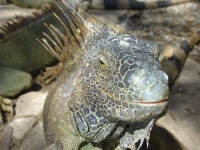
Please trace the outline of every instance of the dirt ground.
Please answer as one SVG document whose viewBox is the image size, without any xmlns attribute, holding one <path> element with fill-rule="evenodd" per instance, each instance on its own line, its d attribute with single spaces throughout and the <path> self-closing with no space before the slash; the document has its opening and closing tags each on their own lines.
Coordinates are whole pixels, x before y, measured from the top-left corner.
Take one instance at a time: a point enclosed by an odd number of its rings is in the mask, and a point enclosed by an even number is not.
<svg viewBox="0 0 200 150">
<path fill-rule="evenodd" d="M 177 44 L 186 37 L 187 37 L 194 31 L 200 28 L 200 3 L 188 3 L 184 4 L 155 10 L 137 11 L 125 11 L 127 10 L 119 11 L 89 11 L 93 16 L 101 22 L 109 25 L 119 33 L 127 33 L 132 34 L 139 38 L 157 41 L 158 42 Z M 200 99 L 200 64 L 192 59 L 188 58 L 182 71 L 174 86 L 171 90 L 169 98 L 169 106 L 167 114 L 156 122 L 157 124 L 165 128 L 182 144 L 189 150 L 200 150 Z M 13 133 L 12 137 L 13 141 L 12 150 L 40 150 L 46 147 L 45 138 L 44 139 L 42 116 L 43 105 L 47 94 L 53 83 L 48 86 L 42 86 L 41 90 L 36 90 L 36 85 L 30 90 L 22 94 L 14 100 L 16 101 L 15 115 L 8 124 L 13 127 Z M 8 5 L 0 6 L 0 26 L 8 19 L 14 16 L 15 14 L 30 15 L 33 10 L 22 8 L 10 4 Z M 0 150 L 2 146 L 2 141 L 3 131 L 0 132 Z M 200 51 L 200 46 L 194 46 L 196 51 Z M 199 54 L 198 58 L 200 58 Z"/>
</svg>

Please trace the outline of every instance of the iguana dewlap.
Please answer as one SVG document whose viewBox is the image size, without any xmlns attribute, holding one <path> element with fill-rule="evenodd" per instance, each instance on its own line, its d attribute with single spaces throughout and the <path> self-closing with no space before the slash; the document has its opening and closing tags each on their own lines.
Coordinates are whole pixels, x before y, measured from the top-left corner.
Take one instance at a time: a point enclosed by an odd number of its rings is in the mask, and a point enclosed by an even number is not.
<svg viewBox="0 0 200 150">
<path fill-rule="evenodd" d="M 52 25 L 45 24 L 50 30 L 54 36 L 55 40 L 44 33 L 47 39 L 42 39 L 41 44 L 49 51 L 60 61 L 64 64 L 65 70 L 48 96 L 45 103 L 44 110 L 44 129 L 48 145 L 48 149 L 54 150 L 61 149 L 71 150 L 82 149 L 115 149 L 120 148 L 125 149 L 127 148 L 134 149 L 137 142 L 140 141 L 138 149 L 146 138 L 147 144 L 150 137 L 150 132 L 156 119 L 164 115 L 167 109 L 168 87 L 168 77 L 162 70 L 158 60 L 158 48 L 156 44 L 151 42 L 142 41 L 131 35 L 118 35 L 112 31 L 109 27 L 100 24 L 94 21 L 85 12 L 85 15 L 89 17 L 88 22 L 81 17 L 63 1 L 62 1 L 66 7 L 62 13 L 71 14 L 70 19 L 68 19 L 71 28 L 67 28 L 57 15 L 55 15 L 65 29 L 65 33 L 61 33 L 57 28 Z M 72 29 L 73 33 L 69 32 Z"/>
</svg>

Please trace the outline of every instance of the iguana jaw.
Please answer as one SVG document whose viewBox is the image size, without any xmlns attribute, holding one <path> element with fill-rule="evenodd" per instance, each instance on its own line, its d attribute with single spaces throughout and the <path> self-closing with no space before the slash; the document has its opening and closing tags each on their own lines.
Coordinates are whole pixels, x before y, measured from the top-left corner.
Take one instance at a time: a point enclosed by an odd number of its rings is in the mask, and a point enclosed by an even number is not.
<svg viewBox="0 0 200 150">
<path fill-rule="evenodd" d="M 123 121 L 131 123 L 134 122 L 139 122 L 145 120 L 149 118 L 158 118 L 162 116 L 166 113 L 167 107 L 167 99 L 157 101 L 153 102 L 128 102 L 125 100 L 117 98 L 109 94 L 108 92 L 106 93 L 101 89 L 89 89 L 83 92 L 87 95 L 90 95 L 86 93 L 94 93 L 99 98 L 92 99 L 92 97 L 85 97 L 86 103 L 87 103 L 98 110 L 101 114 L 102 115 L 109 120 L 118 121 Z"/>
</svg>

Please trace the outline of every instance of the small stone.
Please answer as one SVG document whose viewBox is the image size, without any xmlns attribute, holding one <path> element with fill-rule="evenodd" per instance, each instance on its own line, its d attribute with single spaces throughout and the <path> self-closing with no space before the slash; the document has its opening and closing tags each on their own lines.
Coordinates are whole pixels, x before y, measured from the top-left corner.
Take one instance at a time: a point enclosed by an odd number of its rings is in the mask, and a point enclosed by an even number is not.
<svg viewBox="0 0 200 150">
<path fill-rule="evenodd" d="M 183 93 L 184 91 L 184 89 L 180 87 L 177 89 L 178 92 Z"/>
</svg>

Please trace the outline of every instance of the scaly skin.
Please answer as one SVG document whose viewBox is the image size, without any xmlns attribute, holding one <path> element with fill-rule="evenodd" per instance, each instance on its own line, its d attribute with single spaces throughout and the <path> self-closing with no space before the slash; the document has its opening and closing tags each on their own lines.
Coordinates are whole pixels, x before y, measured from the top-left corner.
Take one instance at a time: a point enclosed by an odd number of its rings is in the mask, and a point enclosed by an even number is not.
<svg viewBox="0 0 200 150">
<path fill-rule="evenodd" d="M 6 33 L 5 38 L 0 40 L 0 96 L 1 94 L 0 108 L 4 111 L 8 111 L 8 112 L 12 110 L 12 106 L 6 104 L 8 99 L 4 99 L 6 98 L 15 96 L 23 90 L 31 87 L 32 83 L 32 77 L 38 74 L 44 66 L 50 66 L 57 63 L 57 60 L 51 55 L 42 47 L 38 44 L 35 38 L 39 36 L 40 37 L 42 31 L 49 32 L 44 26 L 44 22 L 50 22 L 56 25 L 62 31 L 64 31 L 63 26 L 62 28 L 60 24 L 54 17 L 52 12 L 54 11 L 61 15 L 61 12 L 54 7 L 50 7 L 50 8 L 44 11 L 43 16 L 39 15 L 33 15 L 33 17 L 29 17 L 25 18 L 19 16 L 15 18 L 18 21 L 11 20 L 6 23 L 2 28 Z M 48 68 L 44 74 L 41 79 L 43 81 L 47 84 L 56 78 L 63 70 L 57 70 L 61 72 L 55 71 L 55 67 L 53 68 Z M 15 31 L 16 27 L 19 30 Z M 57 66 L 60 67 L 60 65 Z"/>
<path fill-rule="evenodd" d="M 90 18 L 88 22 L 76 15 L 73 22 L 76 23 L 76 27 L 70 24 L 75 36 L 72 40 L 70 33 L 62 35 L 52 26 L 50 26 L 51 30 L 58 33 L 62 37 L 65 42 L 63 44 L 60 40 L 56 40 L 59 45 L 54 44 L 55 48 L 52 48 L 45 39 L 42 39 L 44 47 L 48 50 L 65 65 L 65 70 L 48 96 L 45 103 L 44 110 L 44 129 L 48 146 L 47 149 L 52 150 L 64 149 L 68 150 L 85 149 L 127 149 L 125 148 L 135 149 L 135 143 L 140 141 L 140 147 L 145 138 L 148 142 L 151 129 L 156 119 L 164 115 L 167 109 L 168 85 L 168 77 L 162 70 L 158 60 L 158 48 L 156 44 L 151 42 L 142 41 L 131 35 L 118 35 L 109 28 L 95 22 Z M 67 6 L 67 8 L 73 15 L 74 11 Z M 81 32 L 77 32 L 77 26 Z M 46 38 L 52 40 L 45 34 Z"/>
</svg>

